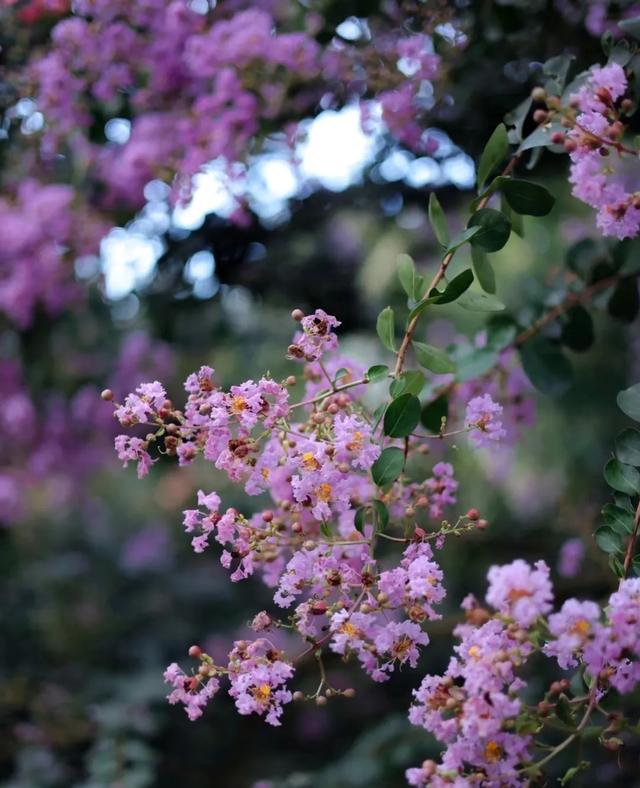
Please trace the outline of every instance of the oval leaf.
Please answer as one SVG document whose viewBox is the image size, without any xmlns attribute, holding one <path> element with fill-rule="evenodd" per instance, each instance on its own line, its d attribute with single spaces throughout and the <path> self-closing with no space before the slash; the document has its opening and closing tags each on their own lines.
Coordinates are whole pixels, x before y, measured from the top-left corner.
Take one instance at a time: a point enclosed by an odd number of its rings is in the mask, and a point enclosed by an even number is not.
<svg viewBox="0 0 640 788">
<path fill-rule="evenodd" d="M 413 345 L 416 357 L 421 366 L 437 374 L 443 374 L 455 372 L 455 364 L 444 351 L 424 343 L 414 341 Z"/>
<path fill-rule="evenodd" d="M 499 251 L 507 242 L 509 238 L 511 230 L 511 224 L 504 214 L 494 209 L 488 208 L 482 208 L 474 213 L 469 220 L 468 227 L 478 226 L 480 229 L 470 240 L 471 246 L 480 246 L 485 250 L 491 252 Z"/>
<path fill-rule="evenodd" d="M 634 525 L 634 515 L 630 512 L 614 504 L 610 503 L 604 506 L 602 510 L 602 514 L 607 525 L 619 534 L 631 533 Z"/>
<path fill-rule="evenodd" d="M 549 340 L 541 338 L 536 338 L 522 345 L 520 350 L 522 365 L 527 376 L 533 385 L 544 394 L 553 397 L 561 396 L 572 385 L 573 375 L 571 364 L 559 349 L 557 345 Z"/>
<path fill-rule="evenodd" d="M 366 371 L 365 378 L 370 382 L 375 382 L 383 379 L 387 377 L 389 370 L 388 366 L 384 365 L 373 365 Z"/>
<path fill-rule="evenodd" d="M 386 409 L 384 418 L 383 427 L 384 433 L 391 437 L 402 438 L 408 436 L 419 423 L 421 409 L 420 402 L 416 396 L 409 393 L 405 393 L 393 400 Z"/>
<path fill-rule="evenodd" d="M 478 191 L 481 191 L 488 178 L 491 174 L 501 163 L 505 158 L 508 152 L 509 146 L 508 137 L 505 125 L 501 123 L 496 128 L 489 139 L 482 153 L 478 166 L 477 180 L 478 184 Z"/>
<path fill-rule="evenodd" d="M 606 526 L 602 526 L 596 530 L 594 536 L 597 544 L 605 553 L 611 553 L 620 552 L 622 549 L 622 543 L 620 537 L 611 529 Z"/>
<path fill-rule="evenodd" d="M 399 447 L 389 447 L 384 449 L 380 456 L 372 466 L 372 477 L 375 484 L 379 487 L 383 487 L 395 481 L 402 472 L 404 465 L 404 452 Z"/>
<path fill-rule="evenodd" d="M 495 274 L 487 256 L 478 246 L 472 246 L 471 252 L 472 260 L 472 266 L 475 277 L 482 288 L 486 292 L 492 294 L 496 293 L 496 287 Z"/>
<path fill-rule="evenodd" d="M 503 178 L 500 182 L 500 188 L 507 202 L 513 211 L 519 214 L 535 216 L 545 216 L 550 212 L 556 200 L 547 189 L 539 184 L 524 180 L 507 178 Z"/>
<path fill-rule="evenodd" d="M 446 248 L 449 242 L 449 235 L 446 217 L 438 199 L 433 191 L 430 195 L 428 206 L 428 216 L 435 235 L 439 243 Z"/>
<path fill-rule="evenodd" d="M 626 464 L 636 466 L 640 466 L 640 432 L 632 428 L 626 429 L 617 436 L 615 444 L 615 452 L 617 459 Z"/>
<path fill-rule="evenodd" d="M 394 332 L 395 334 L 394 323 L 394 313 L 392 308 L 387 305 L 379 314 L 377 319 L 376 328 L 377 334 L 385 348 L 395 353 Z"/>
<path fill-rule="evenodd" d="M 640 422 L 640 382 L 631 387 L 618 393 L 617 398 L 618 407 L 628 416 L 634 420 Z"/>
<path fill-rule="evenodd" d="M 625 464 L 616 459 L 611 459 L 604 468 L 604 478 L 608 485 L 613 489 L 620 492 L 631 495 L 640 493 L 640 473 L 633 467 Z"/>
</svg>

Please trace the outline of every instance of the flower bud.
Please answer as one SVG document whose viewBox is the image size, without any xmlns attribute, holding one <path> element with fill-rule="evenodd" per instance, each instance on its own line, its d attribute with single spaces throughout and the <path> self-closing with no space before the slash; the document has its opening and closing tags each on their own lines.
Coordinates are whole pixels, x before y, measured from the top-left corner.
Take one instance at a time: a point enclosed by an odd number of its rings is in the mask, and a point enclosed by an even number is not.
<svg viewBox="0 0 640 788">
<path fill-rule="evenodd" d="M 106 389 L 101 392 L 101 396 L 102 400 L 107 401 L 112 401 L 114 397 L 112 390 L 108 389 Z"/>
<path fill-rule="evenodd" d="M 355 689 L 351 688 L 347 688 L 342 693 L 344 697 L 351 699 L 355 697 L 356 693 Z"/>
<path fill-rule="evenodd" d="M 478 509 L 476 508 L 470 508 L 467 513 L 466 516 L 469 520 L 475 521 L 479 519 L 480 518 L 480 514 Z"/>
<path fill-rule="evenodd" d="M 195 658 L 200 658 L 203 653 L 201 648 L 197 645 L 193 645 L 189 648 L 188 652 L 189 656 Z"/>
<path fill-rule="evenodd" d="M 547 121 L 548 117 L 548 113 L 542 109 L 536 109 L 533 114 L 533 119 L 535 123 L 541 124 Z"/>
<path fill-rule="evenodd" d="M 327 699 L 326 697 L 322 695 L 318 695 L 315 699 L 315 701 L 316 705 L 321 706 L 325 706 L 327 703 Z"/>
<path fill-rule="evenodd" d="M 293 375 L 291 375 L 286 378 L 285 383 L 288 386 L 294 386 L 296 383 L 296 377 Z"/>
<path fill-rule="evenodd" d="M 297 308 L 291 312 L 291 316 L 294 321 L 299 322 L 304 318 L 304 313 L 301 309 Z"/>
<path fill-rule="evenodd" d="M 300 691 L 295 691 L 292 696 L 294 701 L 298 702 L 304 700 L 304 695 L 305 694 Z"/>
<path fill-rule="evenodd" d="M 532 99 L 537 102 L 546 102 L 546 91 L 540 86 L 533 88 L 531 95 Z"/>
<path fill-rule="evenodd" d="M 565 134 L 559 131 L 555 131 L 550 138 L 552 143 L 557 144 L 563 144 L 565 140 Z"/>
</svg>

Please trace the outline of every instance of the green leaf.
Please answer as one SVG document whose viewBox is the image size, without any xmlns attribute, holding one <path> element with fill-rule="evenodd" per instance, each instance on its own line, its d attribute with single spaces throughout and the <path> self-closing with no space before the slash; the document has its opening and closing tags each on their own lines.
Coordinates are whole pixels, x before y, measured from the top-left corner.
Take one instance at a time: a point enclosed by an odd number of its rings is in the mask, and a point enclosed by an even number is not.
<svg viewBox="0 0 640 788">
<path fill-rule="evenodd" d="M 491 294 L 495 294 L 496 288 L 495 274 L 491 265 L 485 253 L 477 246 L 472 246 L 471 253 L 473 271 L 478 282 L 484 291 Z"/>
<path fill-rule="evenodd" d="M 608 503 L 602 508 L 602 512 L 606 525 L 617 533 L 622 535 L 632 532 L 634 524 L 634 517 L 632 513 L 612 503 Z"/>
<path fill-rule="evenodd" d="M 611 316 L 621 321 L 629 323 L 634 321 L 640 310 L 640 297 L 638 291 L 638 285 L 636 279 L 630 277 L 621 279 L 617 284 L 608 302 L 607 309 Z"/>
<path fill-rule="evenodd" d="M 618 460 L 623 463 L 634 466 L 640 467 L 640 432 L 632 428 L 627 428 L 617 436 L 615 444 L 615 453 Z"/>
<path fill-rule="evenodd" d="M 454 363 L 445 352 L 437 348 L 421 342 L 413 341 L 413 346 L 417 359 L 421 366 L 437 374 L 443 374 L 455 372 L 456 368 Z"/>
<path fill-rule="evenodd" d="M 354 518 L 354 525 L 357 530 L 362 533 L 364 532 L 365 519 L 366 515 L 366 506 L 361 506 L 356 510 Z"/>
<path fill-rule="evenodd" d="M 405 437 L 411 433 L 418 423 L 420 418 L 421 408 L 420 402 L 416 396 L 409 393 L 405 393 L 393 400 L 388 406 L 385 412 L 383 427 L 384 433 L 391 437 L 400 438 Z"/>
<path fill-rule="evenodd" d="M 448 418 L 448 400 L 447 396 L 443 394 L 433 401 L 424 406 L 421 413 L 421 424 L 430 432 L 436 434 L 440 432 L 442 418 Z"/>
<path fill-rule="evenodd" d="M 513 110 L 506 114 L 504 119 L 507 126 L 512 127 L 509 131 L 509 141 L 514 144 L 518 144 L 522 141 L 523 127 L 532 105 L 532 99 L 530 95 Z"/>
<path fill-rule="evenodd" d="M 564 151 L 564 147 L 560 145 L 556 145 L 551 142 L 551 136 L 555 131 L 565 131 L 559 122 L 553 122 L 537 127 L 532 133 L 528 135 L 520 145 L 518 149 L 518 153 L 522 153 L 527 150 L 542 147 L 549 147 L 557 152 Z"/>
<path fill-rule="evenodd" d="M 429 219 L 435 235 L 439 243 L 446 248 L 449 243 L 449 235 L 446 217 L 435 192 L 432 192 L 429 199 L 428 210 Z"/>
<path fill-rule="evenodd" d="M 454 301 L 471 286 L 473 279 L 473 274 L 471 269 L 466 269 L 451 280 L 446 286 L 443 292 L 434 291 L 430 294 L 429 299 L 433 304 L 446 304 Z"/>
<path fill-rule="evenodd" d="M 386 404 L 384 402 L 378 405 L 372 415 L 373 416 L 372 425 L 372 432 L 376 431 L 383 417 L 386 408 Z"/>
<path fill-rule="evenodd" d="M 630 495 L 640 493 L 640 473 L 632 466 L 622 463 L 616 459 L 610 459 L 606 465 L 604 471 L 604 476 L 605 480 L 610 487 L 615 490 Z"/>
<path fill-rule="evenodd" d="M 631 387 L 618 393 L 617 398 L 618 407 L 628 416 L 634 420 L 640 422 L 640 382 Z"/>
<path fill-rule="evenodd" d="M 567 785 L 572 779 L 582 772 L 588 770 L 591 765 L 589 761 L 582 761 L 576 766 L 570 767 L 559 780 L 559 783 L 563 786 Z"/>
<path fill-rule="evenodd" d="M 478 191 L 481 191 L 487 179 L 506 157 L 509 149 L 509 144 L 508 137 L 505 125 L 501 123 L 496 128 L 489 139 L 486 145 L 479 161 L 477 175 Z"/>
<path fill-rule="evenodd" d="M 620 28 L 627 34 L 639 40 L 640 40 L 640 16 L 636 16 L 631 18 L 622 20 L 617 23 Z"/>
<path fill-rule="evenodd" d="M 592 345 L 595 338 L 592 318 L 588 311 L 581 305 L 576 305 L 567 311 L 560 338 L 562 343 L 575 352 L 582 352 L 588 350 Z"/>
<path fill-rule="evenodd" d="M 394 337 L 395 333 L 394 322 L 394 313 L 392 308 L 387 305 L 379 314 L 377 319 L 376 328 L 377 333 L 384 347 L 395 353 L 395 346 Z"/>
<path fill-rule="evenodd" d="M 413 259 L 408 254 L 402 254 L 398 256 L 398 274 L 400 282 L 407 296 L 414 301 L 419 301 L 424 294 L 425 283 L 423 277 L 417 273 Z"/>
<path fill-rule="evenodd" d="M 600 549 L 607 553 L 622 552 L 622 543 L 620 537 L 611 529 L 606 526 L 602 526 L 595 531 L 594 536 L 596 542 Z"/>
<path fill-rule="evenodd" d="M 498 354 L 493 349 L 487 348 L 472 348 L 469 352 L 457 360 L 457 371 L 456 380 L 461 383 L 480 377 L 497 365 L 498 361 Z"/>
<path fill-rule="evenodd" d="M 374 525 L 374 529 L 376 533 L 382 531 L 387 527 L 389 520 L 389 514 L 386 506 L 381 500 L 374 499 L 372 502 Z"/>
<path fill-rule="evenodd" d="M 556 200 L 546 188 L 536 183 L 521 179 L 501 178 L 499 187 L 512 210 L 519 214 L 535 216 L 546 216 L 552 209 Z"/>
<path fill-rule="evenodd" d="M 395 399 L 403 394 L 408 393 L 418 396 L 421 392 L 426 382 L 424 374 L 418 370 L 409 370 L 402 373 L 400 377 L 394 380 L 390 383 L 389 392 L 391 396 Z"/>
<path fill-rule="evenodd" d="M 506 308 L 504 303 L 503 303 L 493 295 L 481 292 L 472 292 L 470 291 L 463 294 L 457 301 L 458 305 L 469 311 L 478 312 L 497 312 L 502 311 Z"/>
<path fill-rule="evenodd" d="M 539 337 L 526 342 L 520 349 L 521 359 L 524 371 L 532 384 L 543 393 L 551 397 L 558 397 L 567 391 L 573 382 L 573 374 L 571 364 L 562 353 L 556 344 L 544 338 Z"/>
<path fill-rule="evenodd" d="M 479 226 L 476 226 L 467 228 L 452 240 L 446 250 L 447 255 L 448 254 L 455 251 L 474 237 L 481 229 Z"/>
<path fill-rule="evenodd" d="M 381 380 L 386 379 L 389 373 L 389 367 L 385 365 L 374 365 L 369 368 L 365 374 L 365 378 L 370 382 L 376 382 Z"/>
<path fill-rule="evenodd" d="M 402 472 L 404 465 L 404 454 L 403 450 L 397 447 L 388 447 L 382 451 L 381 455 L 372 466 L 372 478 L 377 487 L 383 487 L 394 482 Z"/>
<path fill-rule="evenodd" d="M 496 315 L 490 319 L 487 325 L 487 338 L 486 347 L 495 351 L 500 351 L 511 345 L 514 341 L 517 335 L 517 326 L 511 317 L 504 315 Z"/>
<path fill-rule="evenodd" d="M 480 230 L 471 238 L 471 242 L 472 246 L 480 246 L 485 250 L 491 252 L 499 251 L 507 242 L 509 238 L 511 230 L 511 226 L 509 220 L 499 211 L 489 208 L 482 208 L 474 213 L 470 218 L 468 223 L 468 227 L 479 226 Z"/>
<path fill-rule="evenodd" d="M 321 534 L 327 538 L 330 538 L 332 535 L 330 525 L 327 521 L 322 521 L 320 527 Z"/>
</svg>

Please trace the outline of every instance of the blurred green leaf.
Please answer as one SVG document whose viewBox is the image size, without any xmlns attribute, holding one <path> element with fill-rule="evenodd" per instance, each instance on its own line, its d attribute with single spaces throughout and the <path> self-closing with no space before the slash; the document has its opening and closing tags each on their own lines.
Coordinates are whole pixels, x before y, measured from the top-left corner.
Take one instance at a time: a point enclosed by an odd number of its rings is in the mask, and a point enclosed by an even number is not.
<svg viewBox="0 0 640 788">
<path fill-rule="evenodd" d="M 544 186 L 526 180 L 509 178 L 500 178 L 499 187 L 511 208 L 516 212 L 521 214 L 541 217 L 547 215 L 552 209 L 556 200 Z"/>
<path fill-rule="evenodd" d="M 446 248 L 449 243 L 449 235 L 446 217 L 435 192 L 432 192 L 429 197 L 428 210 L 429 219 L 435 235 L 439 243 Z"/>
<path fill-rule="evenodd" d="M 377 319 L 376 328 L 378 336 L 384 347 L 395 353 L 395 339 L 394 312 L 392 308 L 387 305 L 379 314 Z"/>
<path fill-rule="evenodd" d="M 627 428 L 617 436 L 615 444 L 615 452 L 617 459 L 626 464 L 636 466 L 640 466 L 640 431 L 633 428 Z"/>
<path fill-rule="evenodd" d="M 618 407 L 628 416 L 634 420 L 640 422 L 640 382 L 631 387 L 618 393 L 617 398 Z"/>
<path fill-rule="evenodd" d="M 496 288 L 495 274 L 487 256 L 479 246 L 472 246 L 471 253 L 473 271 L 478 282 L 484 291 L 491 294 L 495 294 Z"/>
<path fill-rule="evenodd" d="M 531 383 L 540 391 L 550 397 L 557 397 L 565 393 L 570 387 L 573 381 L 573 371 L 570 363 L 555 343 L 543 338 L 537 337 L 528 341 L 521 346 L 520 351 L 523 368 Z"/>
<path fill-rule="evenodd" d="M 455 372 L 455 364 L 444 351 L 432 346 L 418 341 L 413 341 L 413 346 L 417 359 L 421 366 L 437 374 L 443 374 Z"/>
<path fill-rule="evenodd" d="M 631 495 L 640 493 L 640 473 L 633 466 L 627 465 L 612 457 L 607 463 L 604 470 L 604 478 L 608 485 L 613 489 L 623 493 Z"/>
<path fill-rule="evenodd" d="M 505 125 L 501 123 L 496 128 L 489 139 L 483 151 L 478 165 L 477 176 L 478 191 L 481 191 L 486 181 L 491 174 L 502 162 L 506 158 L 509 148 L 509 143 Z"/>
</svg>

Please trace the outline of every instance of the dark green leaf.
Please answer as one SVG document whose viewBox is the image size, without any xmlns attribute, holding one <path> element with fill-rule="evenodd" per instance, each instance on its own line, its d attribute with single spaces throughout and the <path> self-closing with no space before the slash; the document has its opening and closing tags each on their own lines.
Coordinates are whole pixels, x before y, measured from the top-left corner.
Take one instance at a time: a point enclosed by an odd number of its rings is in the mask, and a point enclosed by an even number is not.
<svg viewBox="0 0 640 788">
<path fill-rule="evenodd" d="M 501 123 L 496 128 L 489 139 L 486 145 L 479 161 L 477 175 L 478 191 L 481 191 L 487 179 L 496 168 L 500 165 L 507 155 L 509 149 L 509 145 L 507 133 L 505 125 Z"/>
<path fill-rule="evenodd" d="M 505 115 L 505 122 L 508 126 L 513 128 L 509 130 L 509 141 L 514 144 L 519 144 L 522 140 L 523 127 L 532 105 L 532 100 L 530 96 L 519 104 L 516 108 Z"/>
<path fill-rule="evenodd" d="M 622 548 L 622 542 L 619 536 L 611 529 L 606 526 L 602 526 L 596 530 L 594 536 L 597 544 L 604 552 L 609 553 L 621 552 Z"/>
<path fill-rule="evenodd" d="M 480 312 L 496 312 L 503 311 L 506 307 L 500 300 L 493 295 L 481 292 L 472 292 L 470 291 L 463 294 L 457 301 L 458 305 L 469 311 Z"/>
<path fill-rule="evenodd" d="M 400 377 L 392 381 L 389 388 L 390 395 L 395 398 L 403 394 L 408 393 L 418 396 L 422 390 L 426 382 L 425 376 L 421 371 L 415 370 L 410 370 L 402 373 Z"/>
<path fill-rule="evenodd" d="M 471 254 L 473 271 L 478 282 L 484 291 L 491 294 L 496 293 L 496 287 L 495 274 L 491 265 L 486 255 L 479 246 L 472 246 Z"/>
<path fill-rule="evenodd" d="M 612 503 L 608 503 L 602 508 L 602 512 L 606 525 L 617 533 L 621 535 L 632 532 L 634 523 L 634 517 L 632 513 Z"/>
<path fill-rule="evenodd" d="M 372 478 L 377 487 L 384 487 L 395 481 L 402 472 L 404 465 L 404 452 L 399 447 L 389 447 L 384 449 L 380 456 L 372 466 Z"/>
<path fill-rule="evenodd" d="M 517 327 L 512 318 L 506 315 L 496 315 L 490 319 L 487 325 L 487 340 L 486 347 L 495 351 L 500 351 L 511 345 L 515 340 L 517 333 Z"/>
<path fill-rule="evenodd" d="M 544 338 L 538 337 L 526 342 L 520 349 L 522 363 L 525 373 L 533 385 L 546 395 L 553 397 L 559 396 L 566 392 L 572 383 L 573 375 L 571 364 L 562 353 L 556 344 Z"/>
<path fill-rule="evenodd" d="M 591 239 L 582 239 L 569 247 L 565 257 L 568 268 L 585 280 L 590 280 L 590 274 L 593 267 L 602 257 L 602 250 L 601 246 Z"/>
<path fill-rule="evenodd" d="M 618 393 L 617 398 L 618 407 L 628 416 L 634 420 L 640 422 L 640 382 L 631 387 Z"/>
<path fill-rule="evenodd" d="M 394 313 L 392 307 L 385 307 L 378 315 L 376 327 L 377 333 L 384 347 L 395 353 L 395 347 L 394 336 L 395 332 L 394 325 Z"/>
<path fill-rule="evenodd" d="M 536 183 L 519 179 L 501 178 L 499 186 L 512 210 L 520 214 L 535 216 L 545 216 L 550 212 L 556 200 L 546 188 Z"/>
<path fill-rule="evenodd" d="M 630 495 L 640 493 L 640 474 L 633 466 L 627 465 L 614 458 L 609 460 L 604 469 L 604 476 L 605 480 L 610 487 L 615 490 Z"/>
<path fill-rule="evenodd" d="M 610 315 L 624 322 L 633 322 L 640 311 L 640 297 L 638 291 L 638 285 L 635 277 L 628 277 L 620 280 L 617 284 L 609 300 L 607 308 Z"/>
<path fill-rule="evenodd" d="M 614 501 L 617 506 L 633 514 L 635 513 L 635 507 L 630 497 L 627 495 L 620 493 L 614 493 Z"/>
<path fill-rule="evenodd" d="M 471 269 L 466 269 L 451 280 L 446 286 L 443 292 L 432 291 L 429 298 L 434 304 L 446 304 L 454 301 L 471 286 L 473 279 L 473 274 Z"/>
<path fill-rule="evenodd" d="M 449 235 L 446 217 L 436 195 L 433 191 L 429 197 L 428 210 L 429 219 L 435 235 L 439 243 L 446 248 L 449 243 Z"/>
<path fill-rule="evenodd" d="M 413 346 L 417 359 L 421 366 L 437 374 L 443 374 L 455 372 L 456 367 L 454 363 L 445 352 L 437 348 L 421 342 L 414 341 Z"/>
<path fill-rule="evenodd" d="M 627 428 L 617 436 L 615 444 L 615 452 L 617 459 L 626 464 L 636 466 L 640 466 L 640 432 L 632 428 Z"/>
<path fill-rule="evenodd" d="M 511 226 L 509 220 L 499 211 L 489 208 L 482 208 L 474 213 L 469 220 L 468 227 L 479 226 L 480 230 L 472 237 L 470 241 L 473 246 L 479 246 L 485 250 L 491 252 L 497 251 L 503 247 L 508 241 L 511 230 Z"/>
<path fill-rule="evenodd" d="M 430 432 L 436 434 L 440 432 L 442 418 L 448 417 L 448 399 L 446 395 L 441 396 L 424 406 L 421 413 L 421 424 Z"/>
<path fill-rule="evenodd" d="M 389 367 L 385 365 L 372 365 L 367 371 L 365 375 L 366 379 L 371 382 L 375 382 L 384 379 L 388 376 L 389 371 Z"/>
<path fill-rule="evenodd" d="M 577 305 L 568 310 L 562 327 L 561 338 L 561 342 L 575 352 L 580 352 L 588 350 L 592 345 L 595 338 L 594 334 L 593 321 L 588 311 L 582 305 Z"/>
<path fill-rule="evenodd" d="M 357 530 L 362 533 L 364 532 L 365 519 L 366 515 L 366 507 L 362 506 L 356 510 L 354 518 L 354 525 Z"/>
<path fill-rule="evenodd" d="M 405 437 L 411 433 L 419 422 L 421 409 L 420 402 L 416 396 L 409 393 L 405 393 L 393 400 L 388 406 L 384 416 L 383 429 L 385 434 L 391 437 L 401 438 Z"/>
</svg>

